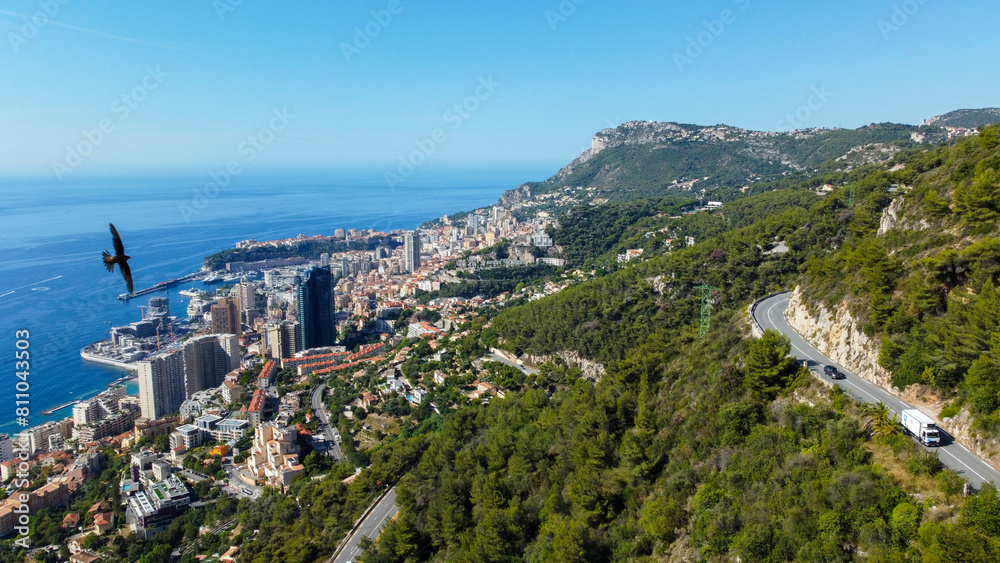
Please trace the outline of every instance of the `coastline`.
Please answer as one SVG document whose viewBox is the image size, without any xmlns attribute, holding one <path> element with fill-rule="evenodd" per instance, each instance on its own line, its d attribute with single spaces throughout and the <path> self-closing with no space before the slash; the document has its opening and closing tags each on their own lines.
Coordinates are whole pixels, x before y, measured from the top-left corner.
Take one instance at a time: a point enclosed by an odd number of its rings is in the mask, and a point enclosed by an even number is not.
<svg viewBox="0 0 1000 563">
<path fill-rule="evenodd" d="M 129 235 L 132 246 L 150 248 L 147 254 L 160 256 L 163 260 L 150 264 L 150 270 L 136 288 L 154 286 L 161 280 L 204 275 L 203 264 L 206 256 L 235 246 L 238 241 L 250 238 L 266 239 L 275 231 L 282 237 L 293 237 L 300 233 L 326 233 L 333 225 L 357 229 L 412 229 L 428 220 L 459 209 L 474 209 L 494 203 L 510 183 L 475 186 L 454 182 L 398 193 L 391 205 L 379 207 L 379 213 L 372 214 L 373 203 L 389 193 L 389 189 L 376 186 L 370 191 L 335 185 L 338 205 L 312 206 L 325 212 L 321 220 L 303 214 L 299 204 L 276 193 L 285 193 L 270 181 L 249 184 L 236 196 L 248 208 L 266 201 L 269 208 L 284 212 L 278 218 L 256 223 L 237 224 L 224 222 L 212 227 L 213 238 L 208 239 L 199 231 L 182 224 L 153 221 Z M 64 276 L 59 284 L 52 284 L 45 298 L 54 299 L 57 291 L 73 291 L 66 299 L 81 297 L 102 300 L 100 319 L 60 314 L 57 309 L 36 311 L 31 299 L 37 299 L 42 291 L 18 290 L 15 294 L 0 300 L 5 316 L 4 325 L 12 327 L 39 327 L 37 346 L 46 348 L 64 343 L 76 344 L 67 351 L 87 349 L 75 362 L 72 355 L 41 358 L 37 367 L 39 394 L 33 394 L 32 426 L 68 415 L 68 408 L 49 416 L 41 413 L 73 399 L 91 396 L 111 385 L 122 383 L 120 376 L 132 375 L 132 381 L 124 381 L 134 395 L 137 365 L 126 365 L 121 358 L 95 353 L 90 339 L 74 337 L 110 321 L 115 327 L 135 320 L 134 308 L 142 299 L 125 302 L 115 299 L 121 290 L 108 280 L 119 281 L 87 261 L 69 261 L 53 260 L 51 265 L 29 272 L 44 277 Z M 112 201 L 121 213 L 150 194 L 170 194 L 173 181 L 156 181 L 138 190 L 115 191 L 116 198 L 100 196 L 101 201 Z M 61 245 L 43 247 L 74 255 L 93 251 L 96 237 L 103 245 L 106 231 L 102 225 L 99 235 L 89 235 L 68 241 L 57 231 L 44 240 Z M 57 384 L 50 374 L 58 374 L 61 363 L 72 365 L 81 360 L 80 373 L 65 384 Z M 329 186 L 316 187 L 311 185 L 291 187 L 302 199 L 329 193 Z M 193 286 L 208 291 L 214 290 L 195 281 L 162 291 L 170 296 L 171 304 L 177 303 L 178 290 Z M 4 258 L 15 264 L 24 248 L 4 248 Z M 20 431 L 12 419 L 4 419 L 3 431 Z M 23 228 L 37 229 L 39 225 L 26 221 Z M 169 201 L 185 202 L 190 196 L 179 196 Z"/>
</svg>

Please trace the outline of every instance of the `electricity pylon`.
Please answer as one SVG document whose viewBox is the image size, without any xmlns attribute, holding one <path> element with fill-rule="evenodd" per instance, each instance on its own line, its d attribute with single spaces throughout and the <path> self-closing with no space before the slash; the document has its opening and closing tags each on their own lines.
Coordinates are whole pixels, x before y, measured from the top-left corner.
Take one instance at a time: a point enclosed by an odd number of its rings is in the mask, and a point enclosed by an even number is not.
<svg viewBox="0 0 1000 563">
<path fill-rule="evenodd" d="M 702 300 L 700 322 L 700 338 L 703 338 L 709 331 L 711 327 L 712 299 L 712 291 L 720 291 L 722 289 L 704 284 L 695 288 L 701 290 L 702 294 Z"/>
<path fill-rule="evenodd" d="M 851 184 L 850 186 L 849 199 L 849 206 L 852 207 L 854 206 L 856 198 L 856 188 L 855 184 Z"/>
</svg>

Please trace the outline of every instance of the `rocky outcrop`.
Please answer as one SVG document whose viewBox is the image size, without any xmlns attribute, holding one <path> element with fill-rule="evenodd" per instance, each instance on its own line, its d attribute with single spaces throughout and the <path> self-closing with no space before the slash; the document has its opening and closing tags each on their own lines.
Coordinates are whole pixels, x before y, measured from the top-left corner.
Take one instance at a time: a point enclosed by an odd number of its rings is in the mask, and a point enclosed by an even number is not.
<svg viewBox="0 0 1000 563">
<path fill-rule="evenodd" d="M 801 293 L 801 289 L 797 287 L 793 293 L 786 314 L 786 318 L 791 326 L 807 339 L 825 355 L 867 380 L 884 388 L 891 387 L 891 374 L 877 364 L 879 345 L 862 332 L 845 302 L 834 311 L 830 311 L 821 303 L 807 307 Z"/>
<path fill-rule="evenodd" d="M 946 399 L 934 389 L 920 384 L 911 385 L 901 391 L 891 386 L 891 373 L 878 365 L 879 343 L 862 333 L 845 300 L 835 311 L 828 310 L 822 303 L 807 306 L 800 290 L 796 288 L 792 295 L 785 317 L 791 326 L 824 354 L 857 375 L 879 386 L 919 409 L 933 418 L 956 440 L 995 468 L 1000 469 L 1000 440 L 981 437 L 973 427 L 974 419 L 966 406 L 956 416 L 942 420 L 938 419 L 938 415 L 946 405 Z"/>
<path fill-rule="evenodd" d="M 600 380 L 606 372 L 605 367 L 601 363 L 582 357 L 579 353 L 572 351 L 562 351 L 554 355 L 543 355 L 539 356 L 525 355 L 523 358 L 524 363 L 531 366 L 538 366 L 552 360 L 556 357 L 560 358 L 569 365 L 581 368 L 583 378 L 596 382 Z"/>
<path fill-rule="evenodd" d="M 897 226 L 903 209 L 903 198 L 896 198 L 891 203 L 883 212 L 881 217 L 880 226 L 877 232 L 877 236 L 882 236 Z"/>
<path fill-rule="evenodd" d="M 930 228 L 930 224 L 923 218 L 915 220 L 905 212 L 906 200 L 902 197 L 897 197 L 883 211 L 880 222 L 880 227 L 876 234 L 881 237 L 893 229 L 897 229 L 924 230 Z M 910 188 L 907 186 L 902 186 L 903 191 Z"/>
<path fill-rule="evenodd" d="M 499 202 L 502 207 L 509 209 L 516 207 L 521 203 L 530 199 L 532 195 L 531 187 L 527 184 L 523 184 L 516 189 L 506 191 L 501 197 Z"/>
</svg>

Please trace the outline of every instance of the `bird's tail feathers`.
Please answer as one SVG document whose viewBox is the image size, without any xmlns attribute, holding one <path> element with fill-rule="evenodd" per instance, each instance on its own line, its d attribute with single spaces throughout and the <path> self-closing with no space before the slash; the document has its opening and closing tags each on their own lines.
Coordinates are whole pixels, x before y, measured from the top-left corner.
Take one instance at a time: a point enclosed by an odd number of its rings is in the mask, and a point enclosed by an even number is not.
<svg viewBox="0 0 1000 563">
<path fill-rule="evenodd" d="M 106 251 L 103 251 L 102 254 L 104 263 L 106 267 L 109 272 L 113 272 L 114 270 L 115 260 L 113 256 Z"/>
</svg>

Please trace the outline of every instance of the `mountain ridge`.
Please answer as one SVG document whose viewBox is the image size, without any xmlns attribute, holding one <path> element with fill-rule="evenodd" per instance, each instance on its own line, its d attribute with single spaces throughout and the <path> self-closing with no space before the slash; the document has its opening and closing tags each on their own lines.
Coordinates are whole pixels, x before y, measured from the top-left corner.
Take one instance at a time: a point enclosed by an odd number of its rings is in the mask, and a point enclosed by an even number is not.
<svg viewBox="0 0 1000 563">
<path fill-rule="evenodd" d="M 673 122 L 631 121 L 597 132 L 592 138 L 591 147 L 546 180 L 526 183 L 504 193 L 499 200 L 500 205 L 534 215 L 540 211 L 552 214 L 577 205 L 631 200 L 654 196 L 705 194 L 721 189 L 737 189 L 745 193 L 753 183 L 778 180 L 827 167 L 832 171 L 847 171 L 865 164 L 888 162 L 901 151 L 923 145 L 934 145 L 975 133 L 975 126 L 1000 123 L 1000 108 L 958 110 L 927 120 L 921 125 L 875 123 L 854 129 L 812 128 L 784 132 L 751 130 L 724 124 L 705 126 Z"/>
</svg>

